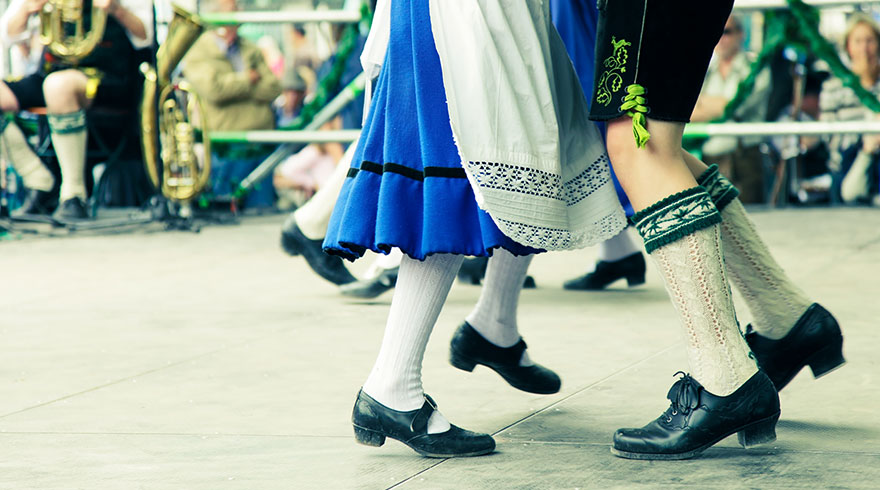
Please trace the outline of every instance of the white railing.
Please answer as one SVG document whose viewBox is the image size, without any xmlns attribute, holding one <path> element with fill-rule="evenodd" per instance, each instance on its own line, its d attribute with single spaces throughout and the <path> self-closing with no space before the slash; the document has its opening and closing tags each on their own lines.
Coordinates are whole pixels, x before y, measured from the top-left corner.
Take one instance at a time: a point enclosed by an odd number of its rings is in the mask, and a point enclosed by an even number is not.
<svg viewBox="0 0 880 490">
<path fill-rule="evenodd" d="M 212 25 L 254 23 L 274 24 L 281 23 L 312 23 L 317 22 L 340 23 L 355 23 L 361 21 L 361 13 L 356 10 L 291 10 L 289 11 L 260 11 L 220 12 L 199 14 L 203 21 Z"/>
<path fill-rule="evenodd" d="M 833 122 L 779 122 L 751 123 L 747 122 L 725 123 L 690 123 L 685 127 L 685 137 L 734 136 L 769 136 L 792 135 L 810 135 L 861 134 L 880 134 L 880 121 L 837 121 Z"/>
<path fill-rule="evenodd" d="M 784 0 L 736 0 L 734 6 L 734 10 L 763 10 L 788 8 L 788 3 Z M 880 0 L 803 0 L 806 4 L 814 7 L 821 8 L 839 7 L 880 3 Z"/>
</svg>

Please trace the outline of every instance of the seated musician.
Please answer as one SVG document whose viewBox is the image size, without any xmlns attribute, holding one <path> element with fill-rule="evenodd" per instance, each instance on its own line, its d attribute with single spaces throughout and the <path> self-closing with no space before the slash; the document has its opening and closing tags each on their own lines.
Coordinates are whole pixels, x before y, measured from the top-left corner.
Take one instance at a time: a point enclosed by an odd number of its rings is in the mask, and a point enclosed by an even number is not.
<svg viewBox="0 0 880 490">
<path fill-rule="evenodd" d="M 90 25 L 91 11 L 88 6 L 106 11 L 107 17 L 103 38 L 93 50 L 76 64 L 63 61 L 45 49 L 38 70 L 17 81 L 0 81 L 0 143 L 30 191 L 21 211 L 31 214 L 51 214 L 57 206 L 57 217 L 61 219 L 87 219 L 85 177 L 87 132 L 84 110 L 94 105 L 113 108 L 133 108 L 140 96 L 135 51 L 153 44 L 152 2 L 136 0 L 85 0 L 84 14 L 86 27 Z M 28 145 L 21 131 L 10 118 L 8 114 L 34 107 L 46 107 L 52 142 L 61 171 L 61 183 L 57 181 Z M 28 41 L 39 26 L 39 14 L 49 0 L 13 0 L 0 19 L 0 48 L 7 49 L 16 43 Z"/>
</svg>

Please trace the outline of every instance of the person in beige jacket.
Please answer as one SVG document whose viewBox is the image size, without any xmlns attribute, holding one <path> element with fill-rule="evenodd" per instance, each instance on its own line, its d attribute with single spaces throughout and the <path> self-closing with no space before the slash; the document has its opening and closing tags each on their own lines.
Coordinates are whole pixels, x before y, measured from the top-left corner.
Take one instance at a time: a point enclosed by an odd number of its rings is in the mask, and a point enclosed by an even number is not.
<svg viewBox="0 0 880 490">
<path fill-rule="evenodd" d="M 183 74 L 203 101 L 204 111 L 203 117 L 208 130 L 223 131 L 274 129 L 275 117 L 271 104 L 281 93 L 280 82 L 271 71 L 255 43 L 239 37 L 237 26 L 225 26 L 202 34 L 187 54 L 183 61 Z M 236 144 L 212 144 L 212 189 L 215 196 L 224 196 L 232 193 L 239 182 L 255 168 L 273 148 L 262 144 L 236 143 Z M 271 207 L 274 201 L 274 191 L 269 180 L 259 184 L 247 197 L 245 205 L 251 207 Z M 216 11 L 233 11 L 238 9 L 234 0 L 217 0 Z"/>
</svg>

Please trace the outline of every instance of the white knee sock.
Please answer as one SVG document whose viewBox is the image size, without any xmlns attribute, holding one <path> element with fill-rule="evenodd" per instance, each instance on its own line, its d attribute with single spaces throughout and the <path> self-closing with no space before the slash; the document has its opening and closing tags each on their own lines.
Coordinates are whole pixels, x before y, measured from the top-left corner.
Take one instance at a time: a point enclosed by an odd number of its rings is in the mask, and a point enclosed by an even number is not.
<svg viewBox="0 0 880 490">
<path fill-rule="evenodd" d="M 734 198 L 722 211 L 721 235 L 723 240 L 724 256 L 729 271 L 730 279 L 740 292 L 753 316 L 752 326 L 760 335 L 773 339 L 780 339 L 788 333 L 800 317 L 813 302 L 792 282 L 775 260 L 757 232 L 740 201 Z"/>
<path fill-rule="evenodd" d="M 448 254 L 435 254 L 422 261 L 403 257 L 379 355 L 369 376 L 363 386 L 365 392 L 386 407 L 400 411 L 410 411 L 420 408 L 424 402 L 424 394 L 421 381 L 421 370 L 425 349 L 431 332 L 447 296 L 462 260 L 464 256 Z M 443 433 L 450 428 L 449 422 L 436 410 L 429 420 L 428 433 Z"/>
<path fill-rule="evenodd" d="M 303 235 L 312 240 L 322 239 L 326 234 L 328 224 L 340 192 L 350 167 L 353 154 L 358 142 L 354 142 L 350 146 L 338 164 L 334 172 L 323 185 L 304 205 L 299 207 L 294 213 L 294 218 Z"/>
<path fill-rule="evenodd" d="M 522 287 L 532 256 L 516 256 L 503 249 L 497 249 L 489 259 L 480 297 L 474 309 L 465 319 L 481 336 L 492 343 L 503 348 L 514 346 L 522 338 L 518 332 L 517 317 L 518 301 Z M 533 365 L 524 351 L 520 364 L 524 366 Z"/>
<path fill-rule="evenodd" d="M 51 173 L 43 164 L 27 142 L 19 127 L 13 122 L 9 122 L 0 133 L 0 147 L 3 153 L 2 157 L 7 158 L 15 170 L 22 178 L 24 184 L 27 188 L 47 192 L 51 190 L 54 184 L 54 178 Z M 0 128 L 3 128 L 5 121 L 0 120 Z"/>
<path fill-rule="evenodd" d="M 732 298 L 724 269 L 721 247 L 720 226 L 716 224 L 699 230 L 654 250 L 651 254 L 663 276 L 669 293 L 683 323 L 689 362 L 693 375 L 710 393 L 719 396 L 726 396 L 732 393 L 758 371 L 757 365 L 750 355 L 750 351 L 737 325 Z"/>
<path fill-rule="evenodd" d="M 85 178 L 84 174 L 85 168 L 87 134 L 85 122 L 85 112 L 81 110 L 76 112 L 67 114 L 49 114 L 49 120 L 53 145 L 61 169 L 62 179 L 60 191 L 60 198 L 61 202 L 77 197 L 86 200 Z"/>
<path fill-rule="evenodd" d="M 629 233 L 629 228 L 625 228 L 617 235 L 599 244 L 597 254 L 597 258 L 602 261 L 611 262 L 619 260 L 641 251 L 641 249 L 631 237 Z"/>
</svg>

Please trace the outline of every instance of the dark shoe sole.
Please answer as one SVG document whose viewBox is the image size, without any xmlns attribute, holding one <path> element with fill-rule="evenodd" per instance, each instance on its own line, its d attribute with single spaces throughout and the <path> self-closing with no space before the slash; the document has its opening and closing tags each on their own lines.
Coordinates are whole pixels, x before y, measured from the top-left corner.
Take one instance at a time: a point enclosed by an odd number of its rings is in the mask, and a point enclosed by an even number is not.
<svg viewBox="0 0 880 490">
<path fill-rule="evenodd" d="M 693 458 L 732 434 L 737 433 L 739 444 L 747 449 L 759 445 L 776 441 L 775 429 L 780 413 L 778 412 L 773 416 L 741 426 L 702 446 L 690 451 L 679 453 L 640 453 L 618 450 L 612 446 L 610 450 L 613 455 L 626 459 L 645 460 L 680 460 Z"/>
<path fill-rule="evenodd" d="M 548 390 L 541 390 L 531 389 L 518 383 L 515 379 L 509 377 L 489 365 L 477 361 L 456 351 L 455 349 L 450 349 L 450 364 L 456 368 L 468 372 L 473 372 L 474 368 L 479 364 L 484 366 L 494 371 L 513 387 L 521 391 L 535 394 L 548 395 L 558 393 L 562 386 L 552 391 Z"/>
<path fill-rule="evenodd" d="M 360 444 L 375 447 L 379 447 L 384 444 L 387 436 L 381 432 L 355 425 L 353 425 L 355 437 L 356 441 Z M 493 447 L 482 450 L 466 453 L 449 454 L 428 452 L 416 447 L 410 445 L 403 441 L 400 441 L 424 457 L 437 458 L 469 457 L 485 455 L 493 452 L 495 448 Z M 399 440 L 394 438 L 391 439 Z"/>
</svg>

